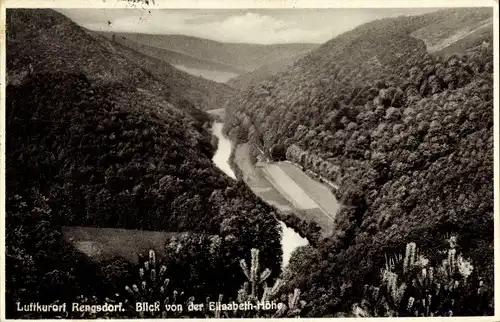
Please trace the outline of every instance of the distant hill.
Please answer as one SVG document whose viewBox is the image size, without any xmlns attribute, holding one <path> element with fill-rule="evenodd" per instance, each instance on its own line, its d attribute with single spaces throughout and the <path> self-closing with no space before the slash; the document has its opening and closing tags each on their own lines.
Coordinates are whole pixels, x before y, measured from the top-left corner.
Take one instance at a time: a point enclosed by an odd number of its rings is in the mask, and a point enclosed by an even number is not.
<svg viewBox="0 0 500 322">
<path fill-rule="evenodd" d="M 464 53 L 467 49 L 482 44 L 483 41 L 487 41 L 492 38 L 493 28 L 492 13 L 486 10 L 473 10 L 471 12 L 456 10 L 451 11 L 447 14 L 430 14 L 419 19 L 426 19 L 418 22 L 422 27 L 412 32 L 410 36 L 423 40 L 428 52 L 434 55 L 438 55 L 445 58 L 455 54 Z M 306 56 L 314 47 L 310 49 L 291 57 L 285 59 L 281 59 L 262 66 L 250 72 L 238 76 L 230 80 L 228 84 L 235 88 L 244 89 L 253 86 L 273 76 L 285 71 L 301 58 Z M 335 41 L 331 41 L 333 47 L 336 47 Z"/>
<path fill-rule="evenodd" d="M 440 55 L 444 57 L 463 52 L 469 48 L 482 44 L 482 42 L 491 40 L 493 35 L 493 24 L 492 15 L 487 8 L 486 10 L 470 10 L 472 12 L 456 10 L 448 15 L 437 15 L 435 21 L 431 21 L 423 27 L 411 33 L 411 35 L 424 41 L 429 53 Z"/>
<path fill-rule="evenodd" d="M 217 82 L 222 83 L 226 83 L 230 80 L 238 76 L 239 75 L 232 72 L 230 72 L 213 69 L 195 68 L 180 64 L 173 65 L 178 69 L 186 72 L 194 76 L 200 77 Z"/>
<path fill-rule="evenodd" d="M 121 35 L 109 32 L 101 32 L 97 31 L 95 32 L 115 42 L 119 43 L 144 54 L 154 58 L 160 59 L 175 66 L 179 66 L 192 75 L 195 71 L 193 70 L 206 71 L 205 73 L 199 73 L 202 77 L 216 81 L 223 82 L 244 72 L 244 71 L 235 67 L 218 62 L 210 61 L 186 54 L 158 47 L 150 46 L 146 44 L 131 40 L 129 36 Z M 222 78 L 218 77 L 213 73 L 218 73 L 223 74 Z"/>
<path fill-rule="evenodd" d="M 248 72 L 271 62 L 292 57 L 306 50 L 316 47 L 316 44 L 298 43 L 264 45 L 258 44 L 236 43 L 225 43 L 194 37 L 182 35 L 158 35 L 144 34 L 122 33 L 115 33 L 115 39 L 119 40 L 125 38 L 134 42 L 153 47 L 160 48 L 186 55 L 190 57 L 209 62 L 211 64 L 230 66 L 236 70 L 240 70 Z"/>
<path fill-rule="evenodd" d="M 310 51 L 309 49 L 294 56 L 281 59 L 271 62 L 259 67 L 253 71 L 245 73 L 233 78 L 228 81 L 228 85 L 241 90 L 254 86 L 263 81 L 273 76 L 285 71 L 301 58 L 307 55 Z"/>
<path fill-rule="evenodd" d="M 139 88 L 161 94 L 173 102 L 188 101 L 196 107 L 204 110 L 209 109 L 220 108 L 228 98 L 234 94 L 234 90 L 228 86 L 191 75 L 176 68 L 162 60 L 149 57 L 118 43 L 114 43 L 90 31 L 80 27 L 64 16 L 56 12 L 45 12 L 43 16 L 49 20 L 42 23 L 38 17 L 26 16 L 24 12 L 15 12 L 20 22 L 10 27 L 12 37 L 8 41 L 9 50 L 7 54 L 7 78 L 12 80 L 25 73 L 30 62 L 35 72 L 53 72 L 60 71 L 77 73 L 82 72 L 98 84 L 116 82 L 135 88 Z M 41 25 L 43 31 L 38 34 L 31 30 L 25 28 L 23 23 Z M 75 46 L 67 46 L 67 39 L 71 39 Z M 28 38 L 31 46 L 24 46 Z"/>
</svg>

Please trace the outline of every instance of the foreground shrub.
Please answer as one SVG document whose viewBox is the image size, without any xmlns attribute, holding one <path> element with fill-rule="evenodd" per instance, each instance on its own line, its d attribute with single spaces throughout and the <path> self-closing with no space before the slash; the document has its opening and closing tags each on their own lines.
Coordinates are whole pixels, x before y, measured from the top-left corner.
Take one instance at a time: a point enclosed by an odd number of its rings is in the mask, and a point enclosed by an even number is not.
<svg viewBox="0 0 500 322">
<path fill-rule="evenodd" d="M 259 250 L 252 248 L 250 266 L 242 259 L 240 263 L 243 273 L 247 280 L 241 287 L 236 296 L 229 294 L 220 294 L 216 300 L 208 297 L 203 300 L 193 295 L 188 295 L 181 291 L 173 289 L 171 281 L 166 274 L 168 268 L 157 259 L 156 253 L 151 249 L 147 258 L 140 256 L 140 264 L 138 272 L 139 277 L 138 281 L 130 286 L 125 286 L 124 293 L 117 293 L 112 298 L 106 297 L 103 301 L 95 297 L 86 297 L 82 296 L 77 299 L 81 304 L 92 305 L 106 303 L 113 305 L 121 303 L 125 311 L 111 312 L 87 312 L 76 314 L 66 314 L 59 317 L 86 318 L 115 318 L 119 317 L 158 318 L 181 318 L 186 317 L 195 318 L 261 318 L 298 317 L 306 303 L 300 300 L 300 289 L 295 289 L 293 294 L 286 294 L 278 292 L 283 284 L 282 279 L 276 279 L 272 287 L 268 286 L 267 281 L 271 275 L 271 271 L 267 269 L 260 270 L 259 259 Z M 211 310 L 210 302 L 216 302 L 222 304 L 246 304 L 254 307 L 249 309 L 225 310 L 219 305 L 213 305 Z M 143 303 L 156 304 L 159 310 L 147 310 L 139 311 L 135 309 Z M 200 310 L 189 310 L 195 305 L 199 305 Z M 267 308 L 258 304 L 268 304 Z"/>
<path fill-rule="evenodd" d="M 456 244 L 456 237 L 452 236 L 449 240 L 449 249 L 444 253 L 445 258 L 435 265 L 431 265 L 429 260 L 419 253 L 415 243 L 407 243 L 405 258 L 400 255 L 386 256 L 386 266 L 381 271 L 381 283 L 377 286 L 366 285 L 362 301 L 353 305 L 352 315 L 357 317 L 380 316 L 392 317 L 403 316 L 429 317 L 436 316 L 477 315 L 486 315 L 493 310 L 492 296 L 490 288 L 485 284 L 480 275 L 474 272 L 474 266 L 457 251 Z"/>
</svg>

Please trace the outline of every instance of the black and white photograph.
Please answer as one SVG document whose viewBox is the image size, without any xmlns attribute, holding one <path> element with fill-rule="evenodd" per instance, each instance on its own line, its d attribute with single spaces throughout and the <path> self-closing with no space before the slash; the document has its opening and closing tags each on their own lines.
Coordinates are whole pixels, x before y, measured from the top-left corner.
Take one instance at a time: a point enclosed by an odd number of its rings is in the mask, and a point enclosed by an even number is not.
<svg viewBox="0 0 500 322">
<path fill-rule="evenodd" d="M 159 0 L 89 0 L 72 7 L 67 0 L 41 1 L 50 7 L 34 8 L 7 0 L 2 10 L 5 25 L 2 80 L 2 178 L 1 197 L 5 207 L 1 259 L 2 267 L 0 319 L 66 319 L 273 318 L 482 317 L 486 322 L 495 320 L 495 239 L 498 235 L 498 120 L 498 2 L 470 1 L 468 6 L 452 7 L 452 2 L 435 1 L 435 6 L 383 6 L 367 0 L 364 6 L 306 5 L 304 1 L 233 2 L 201 7 L 203 0 L 182 8 Z"/>
</svg>

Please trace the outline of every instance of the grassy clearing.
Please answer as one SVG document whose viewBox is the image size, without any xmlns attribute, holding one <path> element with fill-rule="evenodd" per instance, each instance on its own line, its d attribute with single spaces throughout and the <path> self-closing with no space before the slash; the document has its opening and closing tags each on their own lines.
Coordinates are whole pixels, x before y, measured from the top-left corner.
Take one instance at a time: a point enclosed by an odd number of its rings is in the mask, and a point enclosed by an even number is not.
<svg viewBox="0 0 500 322">
<path fill-rule="evenodd" d="M 287 197 L 293 204 L 297 210 L 296 212 L 300 218 L 309 222 L 313 221 L 321 227 L 324 235 L 329 235 L 333 232 L 334 224 L 334 219 L 338 206 L 335 199 L 330 199 L 327 205 L 331 213 L 322 207 L 319 203 L 312 199 L 308 192 L 312 190 L 317 199 L 326 199 L 325 195 L 329 198 L 334 197 L 325 186 L 318 183 L 296 168 L 301 173 L 294 173 L 295 178 L 291 178 L 288 173 L 281 169 L 281 163 L 266 166 L 266 170 L 264 170 L 268 175 L 269 179 L 283 195 Z M 297 179 L 307 183 L 306 187 L 301 184 L 297 184 Z M 279 171 L 266 171 L 269 169 L 275 170 L 279 169 Z M 307 187 L 308 191 L 304 190 Z M 328 190 L 325 193 L 324 189 Z M 295 166 L 287 164 L 292 167 Z"/>
<path fill-rule="evenodd" d="M 250 162 L 249 151 L 249 145 L 246 143 L 236 147 L 235 156 L 235 164 L 239 167 L 243 174 L 243 179 L 255 194 L 268 203 L 285 213 L 292 212 L 294 209 L 289 201 L 280 194 L 265 177 L 260 167 L 256 167 Z"/>
<path fill-rule="evenodd" d="M 248 185 L 252 187 L 267 188 L 273 188 L 270 184 L 260 171 L 255 165 L 251 163 L 250 158 L 250 147 L 248 143 L 237 145 L 235 153 L 235 162 L 242 171 L 244 180 Z"/>
<path fill-rule="evenodd" d="M 303 189 L 305 193 L 334 219 L 340 208 L 340 205 L 331 191 L 327 186 L 315 180 L 294 165 L 286 162 L 279 162 L 277 165 L 294 181 Z"/>
<path fill-rule="evenodd" d="M 127 229 L 105 228 L 86 227 L 76 226 L 62 226 L 63 239 L 74 245 L 77 249 L 85 254 L 95 261 L 100 262 L 115 257 L 121 257 L 132 263 L 138 263 L 138 253 L 147 254 L 150 249 L 153 249 L 158 255 L 163 256 L 166 242 L 171 237 L 181 234 L 177 232 L 167 232 L 147 231 Z"/>
<path fill-rule="evenodd" d="M 274 164 L 270 164 L 263 167 L 265 173 L 271 183 L 289 200 L 293 203 L 295 207 L 302 210 L 307 209 L 319 208 L 319 205 L 306 194 L 304 190 L 281 169 L 279 165 Z"/>
<path fill-rule="evenodd" d="M 325 236 L 329 235 L 333 230 L 333 222 L 318 206 L 308 209 L 300 209 L 295 206 L 280 193 L 270 182 L 265 176 L 263 167 L 253 165 L 249 160 L 249 146 L 247 143 L 237 146 L 235 153 L 235 163 L 242 171 L 244 180 L 254 193 L 266 202 L 284 213 L 292 213 L 301 219 L 307 222 L 315 222 L 321 227 L 322 231 Z"/>
</svg>

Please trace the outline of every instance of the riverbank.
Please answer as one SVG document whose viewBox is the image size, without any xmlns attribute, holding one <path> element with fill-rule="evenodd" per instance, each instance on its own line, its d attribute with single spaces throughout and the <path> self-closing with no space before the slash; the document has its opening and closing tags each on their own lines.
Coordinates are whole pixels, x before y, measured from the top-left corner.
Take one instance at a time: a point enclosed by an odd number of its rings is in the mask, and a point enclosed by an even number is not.
<svg viewBox="0 0 500 322">
<path fill-rule="evenodd" d="M 275 208 L 278 219 L 286 224 L 286 226 L 292 230 L 314 247 L 316 247 L 319 241 L 323 238 L 330 235 L 330 230 L 326 230 L 322 231 L 320 226 L 312 219 L 314 218 L 309 211 L 304 211 L 294 208 L 293 204 L 282 195 L 271 183 L 266 177 L 261 167 L 257 167 L 251 162 L 249 149 L 250 147 L 248 143 L 244 143 L 235 147 L 232 152 L 229 163 L 237 176 L 238 180 L 243 180 L 248 187 L 258 196 L 264 201 Z"/>
<path fill-rule="evenodd" d="M 222 132 L 223 123 L 219 122 L 214 122 L 212 128 L 212 134 L 217 137 L 218 141 L 216 153 L 214 155 L 212 160 L 217 166 L 229 176 L 236 179 L 235 170 L 234 172 L 230 165 L 230 161 L 233 157 L 235 149 L 233 149 L 233 143 L 227 138 L 226 138 Z M 279 220 L 281 218 L 277 218 L 279 223 L 282 228 L 282 237 L 281 242 L 282 246 L 283 258 L 282 266 L 286 268 L 294 250 L 299 247 L 308 245 L 309 241 L 304 237 L 286 224 L 287 221 L 285 217 L 284 220 Z M 257 189 L 256 191 L 254 185 L 249 185 L 250 189 L 258 196 L 267 201 L 266 199 L 259 195 L 262 191 Z M 240 169 L 239 176 L 240 178 L 243 173 Z M 239 169 L 237 166 L 235 169 Z"/>
<path fill-rule="evenodd" d="M 339 207 L 334 195 L 327 187 L 309 177 L 299 169 L 289 169 L 293 166 L 285 162 L 274 163 L 262 163 L 253 164 L 250 160 L 250 146 L 247 142 L 235 147 L 230 163 L 240 179 L 244 180 L 247 185 L 263 200 L 280 210 L 282 218 L 286 218 L 287 225 L 291 226 L 300 232 L 302 236 L 307 236 L 310 242 L 316 242 L 318 238 L 327 237 L 333 232 L 334 224 L 334 219 Z M 319 237 L 315 225 L 320 231 Z"/>
</svg>

